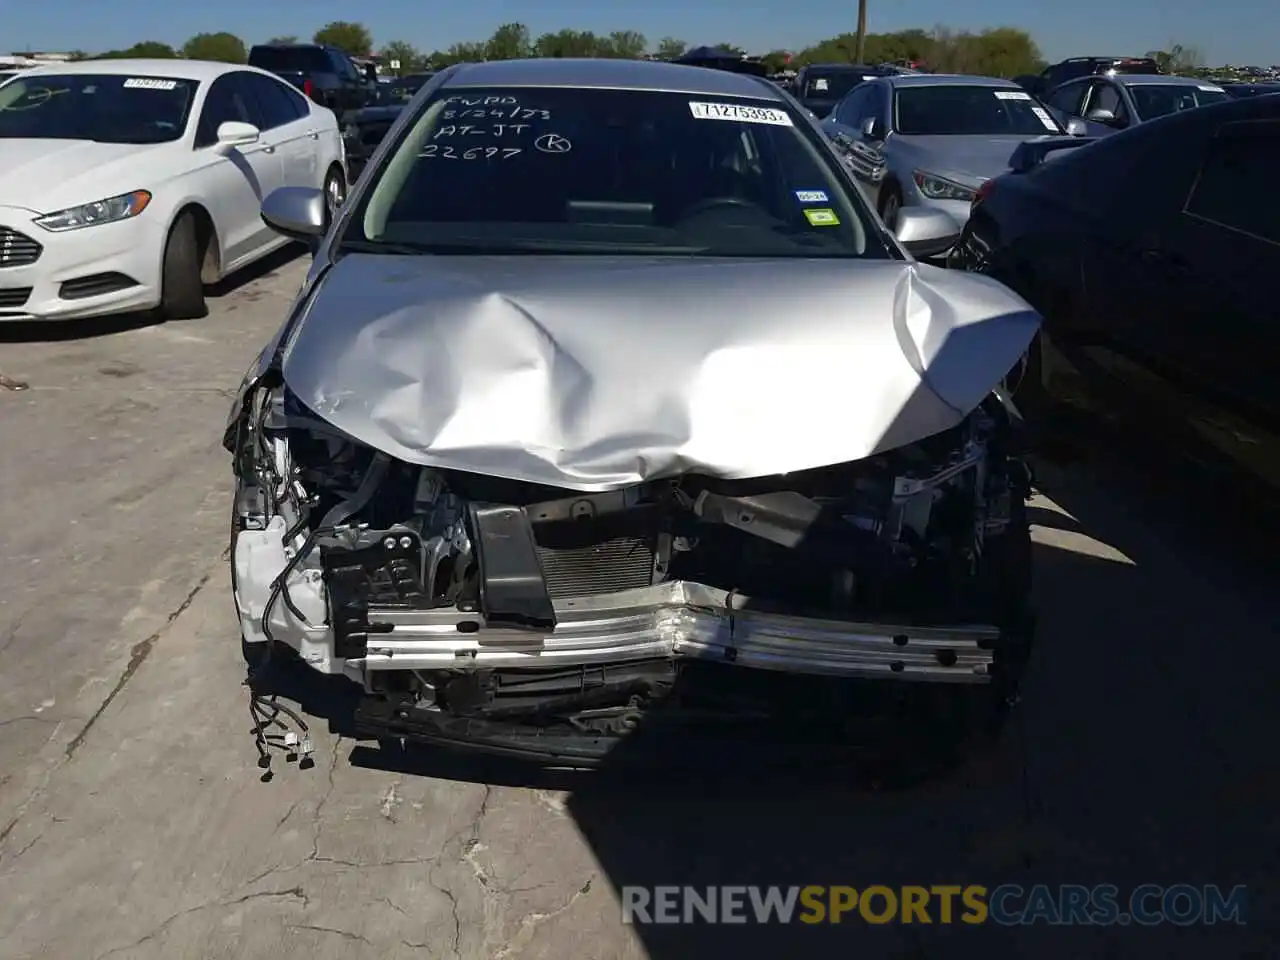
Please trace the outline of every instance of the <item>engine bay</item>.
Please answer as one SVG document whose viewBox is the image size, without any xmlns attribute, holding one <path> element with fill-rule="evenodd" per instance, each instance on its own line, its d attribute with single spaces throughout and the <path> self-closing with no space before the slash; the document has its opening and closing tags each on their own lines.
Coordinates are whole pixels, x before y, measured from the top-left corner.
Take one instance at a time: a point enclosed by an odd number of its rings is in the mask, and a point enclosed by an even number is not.
<svg viewBox="0 0 1280 960">
<path fill-rule="evenodd" d="M 823 624 L 888 623 L 919 626 L 979 624 L 990 635 L 916 652 L 938 669 L 985 670 L 971 664 L 977 647 L 991 648 L 1007 620 L 1008 558 L 988 559 L 1024 519 L 1031 478 L 1014 448 L 1007 410 L 996 396 L 951 430 L 871 459 L 786 475 L 734 481 L 690 474 L 604 493 L 587 493 L 405 463 L 349 439 L 276 386 L 251 396 L 233 437 L 237 478 L 233 570 L 245 641 L 282 641 L 320 672 L 355 674 L 365 686 L 368 722 L 382 730 L 410 730 L 423 721 L 444 737 L 443 723 L 482 722 L 518 740 L 530 729 L 558 728 L 573 736 L 622 735 L 660 703 L 664 716 L 771 723 L 781 709 L 791 721 L 811 715 L 840 718 L 877 699 L 818 668 L 789 674 L 797 692 L 780 701 L 772 692 L 787 669 L 763 686 L 713 662 L 695 662 L 635 650 L 626 658 L 512 657 L 511 637 L 529 634 L 534 653 L 545 636 L 573 635 L 617 597 L 646 597 L 661 586 L 694 585 L 723 609 L 747 608 Z M 489 669 L 477 657 L 495 631 L 508 657 Z M 417 636 L 443 638 L 454 652 L 425 657 Z M 468 653 L 456 645 L 469 634 L 479 637 Z M 906 647 L 905 632 L 880 638 Z"/>
<path fill-rule="evenodd" d="M 957 428 L 869 460 L 781 476 L 732 482 L 692 474 L 607 493 L 585 493 L 405 464 L 342 436 L 279 390 L 260 408 L 240 457 L 239 529 L 262 530 L 278 515 L 319 553 L 327 571 L 364 565 L 371 581 L 362 587 L 370 602 L 478 609 L 504 619 L 499 597 L 508 597 L 507 619 L 540 628 L 554 624 L 551 601 L 616 592 L 674 580 L 692 580 L 800 612 L 837 616 L 892 616 L 915 621 L 980 617 L 970 585 L 978 578 L 985 541 L 1009 523 L 1011 501 L 1026 483 L 1019 460 L 1001 448 L 1000 409 L 980 408 Z"/>
</svg>

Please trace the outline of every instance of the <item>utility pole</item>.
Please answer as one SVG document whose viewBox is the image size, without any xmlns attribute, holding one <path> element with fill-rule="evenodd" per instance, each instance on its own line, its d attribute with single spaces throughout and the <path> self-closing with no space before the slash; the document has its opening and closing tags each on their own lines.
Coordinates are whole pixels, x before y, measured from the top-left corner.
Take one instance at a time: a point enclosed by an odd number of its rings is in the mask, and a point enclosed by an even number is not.
<svg viewBox="0 0 1280 960">
<path fill-rule="evenodd" d="M 867 4 L 868 0 L 859 0 L 858 7 L 858 18 L 856 52 L 856 62 L 863 65 L 865 61 L 865 50 L 867 26 Z"/>
</svg>

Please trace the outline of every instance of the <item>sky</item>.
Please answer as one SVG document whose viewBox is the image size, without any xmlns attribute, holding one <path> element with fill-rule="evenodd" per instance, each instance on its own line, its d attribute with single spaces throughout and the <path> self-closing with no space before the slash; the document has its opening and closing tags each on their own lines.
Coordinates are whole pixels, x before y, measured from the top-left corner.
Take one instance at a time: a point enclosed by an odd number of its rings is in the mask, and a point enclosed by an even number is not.
<svg viewBox="0 0 1280 960">
<path fill-rule="evenodd" d="M 0 1 L 5 50 L 92 51 L 126 47 L 148 38 L 178 45 L 197 32 L 230 31 L 251 44 L 280 34 L 308 37 L 328 20 L 358 19 L 370 29 L 378 43 L 402 39 L 426 51 L 446 48 L 456 42 L 486 39 L 500 23 L 522 21 L 534 34 L 568 28 L 601 32 L 629 28 L 643 33 L 654 43 L 663 36 L 674 36 L 694 45 L 730 42 L 756 53 L 778 48 L 797 50 L 825 38 L 856 30 L 857 0 L 808 0 L 800 4 L 763 0 L 616 0 L 606 3 L 583 0 L 540 0 L 533 2 L 482 0 L 438 4 L 415 0 L 384 0 L 368 4 L 331 0 L 286 3 L 257 0 L 219 0 L 207 3 L 174 3 L 170 0 L 59 0 L 34 5 Z M 869 32 L 940 26 L 972 30 L 996 26 L 1016 26 L 1029 31 L 1050 61 L 1070 56 L 1139 54 L 1178 43 L 1198 48 L 1211 66 L 1225 63 L 1267 65 L 1280 63 L 1280 0 L 1049 0 L 975 0 L 962 6 L 951 0 L 870 0 Z"/>
</svg>

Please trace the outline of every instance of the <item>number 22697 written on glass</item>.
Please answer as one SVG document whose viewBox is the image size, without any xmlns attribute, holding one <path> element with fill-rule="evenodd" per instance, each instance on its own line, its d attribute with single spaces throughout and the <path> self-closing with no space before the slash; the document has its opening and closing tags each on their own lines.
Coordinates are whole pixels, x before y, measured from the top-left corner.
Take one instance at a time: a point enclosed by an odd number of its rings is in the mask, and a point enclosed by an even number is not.
<svg viewBox="0 0 1280 960">
<path fill-rule="evenodd" d="M 522 148 L 509 147 L 481 146 L 466 148 L 460 148 L 431 144 L 424 147 L 419 156 L 423 158 L 434 158 L 464 160 L 486 160 L 496 158 L 504 160 L 509 159 L 522 152 Z"/>
</svg>

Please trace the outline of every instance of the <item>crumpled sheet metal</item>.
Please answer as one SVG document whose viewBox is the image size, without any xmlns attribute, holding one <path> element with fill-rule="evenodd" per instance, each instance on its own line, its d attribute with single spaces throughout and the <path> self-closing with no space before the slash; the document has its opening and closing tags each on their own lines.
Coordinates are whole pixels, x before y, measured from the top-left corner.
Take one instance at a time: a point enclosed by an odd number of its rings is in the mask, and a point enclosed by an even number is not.
<svg viewBox="0 0 1280 960">
<path fill-rule="evenodd" d="M 690 472 L 731 479 L 774 475 L 866 458 L 954 426 L 976 407 L 1025 352 L 1041 320 L 1025 301 L 990 278 L 902 261 L 541 257 L 434 257 L 346 255 L 327 272 L 283 356 L 283 378 L 302 404 L 351 437 L 406 462 L 585 491 L 605 491 Z"/>
</svg>

